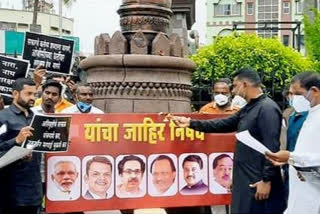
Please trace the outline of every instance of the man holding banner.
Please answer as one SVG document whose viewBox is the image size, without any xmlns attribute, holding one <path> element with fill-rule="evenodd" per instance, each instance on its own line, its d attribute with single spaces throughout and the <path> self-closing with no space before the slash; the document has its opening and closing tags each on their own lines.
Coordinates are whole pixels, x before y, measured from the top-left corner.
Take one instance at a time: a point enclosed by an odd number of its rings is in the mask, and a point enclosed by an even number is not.
<svg viewBox="0 0 320 214">
<path fill-rule="evenodd" d="M 239 132 L 246 130 L 269 149 L 274 152 L 279 151 L 280 144 L 279 142 L 281 126 L 281 111 L 275 103 L 263 93 L 261 86 L 262 83 L 257 72 L 250 68 L 246 68 L 240 70 L 236 75 L 233 82 L 233 93 L 241 96 L 247 100 L 248 104 L 238 112 L 226 118 L 222 119 L 201 121 L 202 120 L 191 120 L 190 118 L 173 116 L 168 115 L 167 118 L 173 120 L 179 127 L 189 127 L 196 130 L 211 133 Z M 232 204 L 231 212 L 235 214 L 240 213 L 280 214 L 285 210 L 286 206 L 283 181 L 281 177 L 280 168 L 272 165 L 270 161 L 266 160 L 264 156 L 239 141 L 238 141 L 235 148 L 232 193 Z"/>
<path fill-rule="evenodd" d="M 32 153 L 32 154 L 5 167 L 0 170 L 0 187 L 1 191 L 0 198 L 0 213 L 37 214 L 40 208 L 42 200 L 42 188 L 40 172 L 41 153 Z M 3 130 L 0 136 L 0 152 L 6 152 L 16 145 L 20 146 L 28 137 L 32 136 L 33 129 L 29 125 L 33 116 L 33 112 L 29 109 L 33 106 L 35 99 L 34 95 L 36 91 L 35 83 L 30 79 L 18 78 L 13 85 L 13 104 L 0 112 L 0 126 Z"/>
</svg>

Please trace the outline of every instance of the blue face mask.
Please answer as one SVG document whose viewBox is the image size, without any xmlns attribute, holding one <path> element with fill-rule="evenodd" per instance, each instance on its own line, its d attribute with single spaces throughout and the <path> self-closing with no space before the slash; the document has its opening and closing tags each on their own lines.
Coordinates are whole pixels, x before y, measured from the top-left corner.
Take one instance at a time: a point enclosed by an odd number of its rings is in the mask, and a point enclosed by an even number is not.
<svg viewBox="0 0 320 214">
<path fill-rule="evenodd" d="M 81 113 L 89 113 L 91 109 L 91 104 L 86 103 L 82 102 L 77 102 L 77 104 L 76 104 L 78 109 L 79 109 Z"/>
</svg>

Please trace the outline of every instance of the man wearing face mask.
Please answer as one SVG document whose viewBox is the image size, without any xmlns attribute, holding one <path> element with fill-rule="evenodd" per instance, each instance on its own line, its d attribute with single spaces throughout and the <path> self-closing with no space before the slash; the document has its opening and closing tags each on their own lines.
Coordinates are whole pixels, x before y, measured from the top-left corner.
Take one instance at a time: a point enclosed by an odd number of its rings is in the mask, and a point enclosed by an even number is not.
<svg viewBox="0 0 320 214">
<path fill-rule="evenodd" d="M 231 114 L 236 112 L 240 109 L 231 103 L 231 80 L 227 78 L 222 78 L 217 81 L 214 85 L 213 89 L 214 101 L 207 104 L 200 109 L 199 113 L 212 114 Z"/>
<path fill-rule="evenodd" d="M 294 78 L 293 83 L 296 79 L 296 88 L 303 97 L 299 98 L 298 108 L 305 109 L 310 106 L 309 114 L 304 122 L 299 134 L 296 145 L 293 152 L 283 150 L 276 153 L 267 153 L 266 157 L 273 162 L 274 165 L 280 165 L 286 163 L 290 164 L 289 172 L 290 176 L 289 185 L 290 189 L 289 196 L 288 208 L 286 212 L 288 214 L 303 213 L 320 213 L 320 203 L 318 199 L 320 196 L 320 183 L 317 177 L 305 179 L 300 173 L 298 174 L 296 169 L 292 165 L 296 167 L 303 167 L 304 169 L 315 166 L 319 168 L 320 164 L 320 143 L 319 145 L 320 133 L 320 75 L 316 73 L 307 72 L 298 75 Z"/>
<path fill-rule="evenodd" d="M 288 121 L 287 138 L 286 145 L 285 149 L 291 152 L 294 151 L 297 139 L 301 128 L 308 114 L 310 107 L 310 103 L 304 98 L 303 94 L 306 93 L 306 89 L 301 87 L 300 82 L 313 75 L 313 72 L 305 72 L 295 76 L 292 81 L 290 85 L 288 95 L 289 101 L 289 105 L 293 108 L 293 112 L 290 115 Z M 287 164 L 282 167 L 284 171 L 284 178 L 286 194 L 286 198 L 288 198 L 289 192 L 289 170 Z"/>
<path fill-rule="evenodd" d="M 79 84 L 77 85 L 76 94 L 76 100 L 77 100 L 76 104 L 62 111 L 61 113 L 94 113 L 99 114 L 104 113 L 103 111 L 97 108 L 92 105 L 93 99 L 93 91 L 92 87 L 88 84 Z"/>
<path fill-rule="evenodd" d="M 180 127 L 188 127 L 200 131 L 211 133 L 216 133 L 239 132 L 248 130 L 252 136 L 273 152 L 279 151 L 280 144 L 279 142 L 281 126 L 281 112 L 277 104 L 264 94 L 261 87 L 262 83 L 257 72 L 251 68 L 243 68 L 235 76 L 233 83 L 233 94 L 241 96 L 249 103 L 236 113 L 226 118 L 221 119 L 201 120 L 196 120 L 184 117 L 168 115 L 167 118 L 172 120 Z M 240 141 L 237 141 L 235 146 L 233 176 L 231 213 L 236 214 L 244 213 L 249 214 L 282 214 L 286 207 L 286 202 L 284 196 L 284 187 L 280 171 L 280 167 L 276 167 L 262 155 L 244 144 Z"/>
</svg>

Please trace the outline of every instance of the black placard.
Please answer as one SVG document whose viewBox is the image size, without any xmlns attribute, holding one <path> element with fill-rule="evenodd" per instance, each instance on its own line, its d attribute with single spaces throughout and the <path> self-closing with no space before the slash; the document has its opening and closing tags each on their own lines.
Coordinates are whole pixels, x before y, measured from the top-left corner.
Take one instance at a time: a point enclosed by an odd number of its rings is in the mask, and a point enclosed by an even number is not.
<svg viewBox="0 0 320 214">
<path fill-rule="evenodd" d="M 24 44 L 23 59 L 30 60 L 31 68 L 34 69 L 39 65 L 42 65 L 47 71 L 52 72 L 59 73 L 63 75 L 70 74 L 71 70 L 73 53 L 74 47 L 74 41 L 66 39 L 49 36 L 41 34 L 26 32 L 25 40 Z"/>
<path fill-rule="evenodd" d="M 32 137 L 28 138 L 23 144 L 23 148 L 33 148 L 34 151 L 45 152 L 63 152 L 68 150 L 69 142 L 69 133 L 71 118 L 71 116 L 44 115 L 34 115 L 31 125 L 34 129 Z"/>
<path fill-rule="evenodd" d="M 21 60 L 14 58 L 3 56 L 0 55 L 0 94 L 7 96 L 12 97 L 12 84 L 14 83 L 16 79 L 26 77 L 28 74 L 28 70 L 30 65 L 28 61 L 22 60 Z"/>
</svg>

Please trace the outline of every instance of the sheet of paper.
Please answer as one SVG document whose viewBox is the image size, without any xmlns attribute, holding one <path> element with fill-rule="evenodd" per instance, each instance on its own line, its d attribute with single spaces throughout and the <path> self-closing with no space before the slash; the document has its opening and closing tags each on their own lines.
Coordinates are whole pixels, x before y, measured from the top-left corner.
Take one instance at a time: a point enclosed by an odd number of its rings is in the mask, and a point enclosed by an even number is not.
<svg viewBox="0 0 320 214">
<path fill-rule="evenodd" d="M 32 152 L 32 149 L 29 149 L 23 148 L 19 146 L 15 146 L 12 148 L 0 158 L 0 169 L 24 157 Z"/>
<path fill-rule="evenodd" d="M 244 144 L 257 151 L 264 155 L 267 151 L 269 152 L 271 151 L 260 142 L 250 135 L 249 131 L 247 130 L 245 131 L 243 131 L 236 134 L 236 138 Z"/>
</svg>

